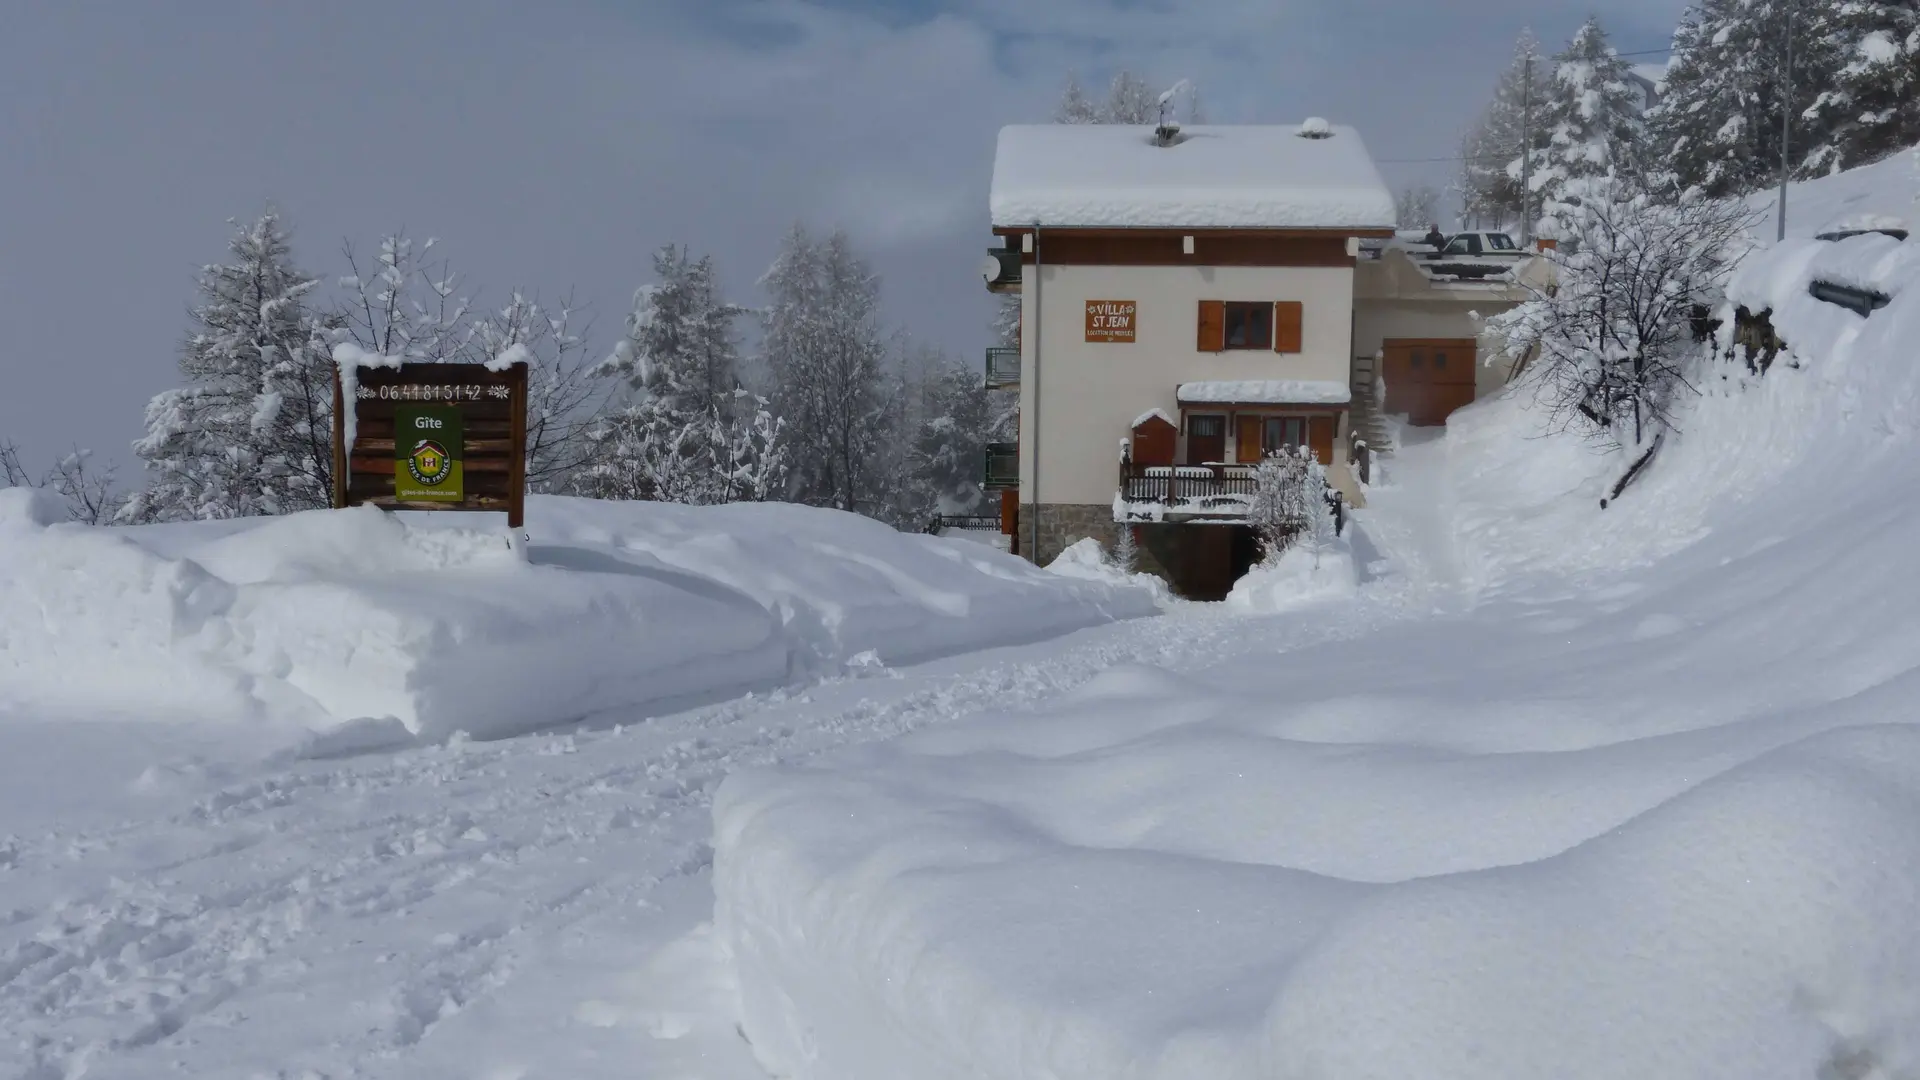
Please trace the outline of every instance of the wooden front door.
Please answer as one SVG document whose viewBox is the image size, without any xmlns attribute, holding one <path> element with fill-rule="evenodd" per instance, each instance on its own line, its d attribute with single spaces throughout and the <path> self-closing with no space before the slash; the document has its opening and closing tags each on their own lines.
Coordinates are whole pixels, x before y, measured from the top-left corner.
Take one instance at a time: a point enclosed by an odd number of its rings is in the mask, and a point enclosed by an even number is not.
<svg viewBox="0 0 1920 1080">
<path fill-rule="evenodd" d="M 1419 426 L 1441 425 L 1453 411 L 1473 401 L 1477 342 L 1472 339 L 1390 339 L 1384 344 L 1382 376 L 1386 383 L 1386 414 L 1407 414 L 1410 423 Z"/>
<path fill-rule="evenodd" d="M 1221 415 L 1198 415 L 1188 418 L 1187 455 L 1187 465 L 1196 465 L 1224 461 L 1226 445 L 1226 418 Z"/>
<path fill-rule="evenodd" d="M 1257 463 L 1262 457 L 1262 416 L 1243 416 L 1238 417 L 1235 461 L 1241 463 Z"/>
</svg>

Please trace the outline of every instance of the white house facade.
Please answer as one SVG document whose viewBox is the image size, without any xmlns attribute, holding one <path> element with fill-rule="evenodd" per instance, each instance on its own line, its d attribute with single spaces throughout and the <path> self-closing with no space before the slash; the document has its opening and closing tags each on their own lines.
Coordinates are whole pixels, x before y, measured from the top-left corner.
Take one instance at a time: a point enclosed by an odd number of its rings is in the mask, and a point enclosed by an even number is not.
<svg viewBox="0 0 1920 1080">
<path fill-rule="evenodd" d="M 1472 401 L 1479 365 L 1476 318 L 1508 305 L 1483 282 L 1457 294 L 1445 278 L 1412 266 L 1398 249 L 1377 260 L 1361 260 L 1362 245 L 1393 240 L 1394 202 L 1357 132 L 1310 120 L 1299 126 L 1014 126 L 1000 133 L 992 189 L 992 225 L 1001 243 L 986 271 L 990 288 L 1021 297 L 1018 366 L 989 357 L 990 379 L 1020 388 L 1016 476 L 1006 468 L 1008 524 L 1020 553 L 1042 564 L 1082 537 L 1113 545 L 1121 528 L 1133 529 L 1147 567 L 1166 574 L 1189 596 L 1221 596 L 1255 555 L 1244 515 L 1253 462 L 1282 448 L 1310 449 L 1348 505 L 1365 503 L 1353 455 L 1375 413 L 1374 381 L 1401 365 L 1412 411 L 1444 416 L 1456 403 L 1455 372 L 1464 373 Z"/>
</svg>

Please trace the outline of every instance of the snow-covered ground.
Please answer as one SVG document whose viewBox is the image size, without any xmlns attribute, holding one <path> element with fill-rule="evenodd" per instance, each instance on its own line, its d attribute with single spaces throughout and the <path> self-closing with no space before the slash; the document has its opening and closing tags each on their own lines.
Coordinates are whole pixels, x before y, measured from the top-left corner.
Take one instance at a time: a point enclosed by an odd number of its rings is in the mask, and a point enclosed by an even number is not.
<svg viewBox="0 0 1920 1080">
<path fill-rule="evenodd" d="M 374 512 L 112 532 L 48 525 L 44 506 L 0 492 L 0 1077 L 662 1077 L 666 1078 L 1610 1076 L 1897 1077 L 1920 1067 L 1920 736 L 1907 705 L 1920 664 L 1920 577 L 1907 569 L 1920 536 L 1920 375 L 1900 345 L 1920 329 L 1920 296 L 1868 238 L 1824 255 L 1896 297 L 1866 321 L 1806 298 L 1789 244 L 1735 283 L 1797 349 L 1763 379 L 1715 378 L 1649 472 L 1605 512 L 1597 504 L 1620 464 L 1537 434 L 1515 399 L 1471 406 L 1441 435 L 1412 432 L 1330 562 L 1268 575 L 1240 606 L 1169 603 L 1081 557 L 1045 574 L 970 540 L 900 535 L 844 516 L 777 506 L 692 510 L 536 501 L 527 542 Z M 1850 174 L 1797 189 L 1795 206 L 1841 205 L 1862 183 Z"/>
<path fill-rule="evenodd" d="M 976 543 L 902 533 L 855 516 L 780 503 L 703 508 L 530 499 L 530 543 L 512 544 L 508 533 L 427 515 L 388 515 L 370 507 L 268 519 L 95 530 L 59 523 L 48 505 L 22 489 L 0 493 L 0 609 L 35 617 L 0 619 L 0 707 L 50 718 L 141 717 L 154 722 L 230 723 L 280 728 L 321 752 L 522 733 L 622 709 L 734 696 L 875 663 L 895 664 L 1063 632 L 1158 610 L 1146 591 L 1052 576 Z"/>
<path fill-rule="evenodd" d="M 1920 372 L 1911 361 L 1920 303 L 1904 244 L 1873 235 L 1829 244 L 1796 240 L 1749 260 L 1732 298 L 1773 312 L 1794 353 L 1757 380 L 1735 364 L 1708 372 L 1660 458 L 1610 509 L 1598 504 L 1623 463 L 1543 433 L 1517 396 L 1458 413 L 1444 436 L 1406 445 L 1358 523 L 1389 572 L 1350 601 L 1290 612 L 1290 623 L 1334 626 L 1384 605 L 1408 615 L 1349 640 L 1260 649 L 1200 671 L 1116 668 L 1034 710 L 1012 709 L 853 750 L 815 764 L 734 773 L 715 797 L 715 944 L 737 981 L 744 1035 L 770 1074 L 796 1078 L 1433 1077 L 1908 1076 L 1920 1071 L 1920 735 L 1909 702 L 1920 683 L 1920 581 L 1907 556 L 1920 542 Z M 1876 286 L 1895 299 L 1867 320 L 1806 295 L 1811 273 Z M 1856 177 L 1801 191 L 1801 206 L 1858 205 Z"/>
</svg>

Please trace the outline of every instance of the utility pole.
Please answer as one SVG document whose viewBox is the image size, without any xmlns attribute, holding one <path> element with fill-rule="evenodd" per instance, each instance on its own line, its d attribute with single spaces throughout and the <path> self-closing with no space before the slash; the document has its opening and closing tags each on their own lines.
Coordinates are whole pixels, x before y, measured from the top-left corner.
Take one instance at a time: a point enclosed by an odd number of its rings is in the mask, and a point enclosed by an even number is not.
<svg viewBox="0 0 1920 1080">
<path fill-rule="evenodd" d="M 1789 174 L 1790 128 L 1794 100 L 1793 89 L 1793 21 L 1795 4 L 1794 0 L 1786 0 L 1785 57 L 1783 81 L 1784 93 L 1781 106 L 1782 111 L 1780 175 L 1776 242 L 1784 242 L 1785 236 Z"/>
<path fill-rule="evenodd" d="M 1524 60 L 1523 93 L 1523 130 L 1521 151 L 1522 165 L 1522 205 L 1521 246 L 1523 250 L 1531 246 L 1532 236 L 1530 173 L 1531 155 L 1531 98 L 1533 57 L 1529 54 Z"/>
</svg>

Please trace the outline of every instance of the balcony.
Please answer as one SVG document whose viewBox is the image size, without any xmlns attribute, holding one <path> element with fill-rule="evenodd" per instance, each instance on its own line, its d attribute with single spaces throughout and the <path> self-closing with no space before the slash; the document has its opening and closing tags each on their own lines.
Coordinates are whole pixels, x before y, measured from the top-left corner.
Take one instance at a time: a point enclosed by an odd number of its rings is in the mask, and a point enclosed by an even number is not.
<svg viewBox="0 0 1920 1080">
<path fill-rule="evenodd" d="M 989 390 L 1007 389 L 1019 386 L 1021 377 L 1021 360 L 1020 349 L 1016 347 L 995 346 L 987 348 L 985 360 L 985 387 Z"/>
<path fill-rule="evenodd" d="M 1200 520 L 1238 523 L 1244 521 L 1257 486 L 1252 465 L 1213 464 L 1198 466 L 1145 466 L 1123 461 L 1120 476 L 1120 495 L 1128 520 Z"/>
<path fill-rule="evenodd" d="M 1002 247 L 986 249 L 990 258 L 982 264 L 981 273 L 989 292 L 1000 293 L 1018 291 L 1022 281 L 1022 254 L 1020 250 Z"/>
<path fill-rule="evenodd" d="M 1116 521 L 1139 523 L 1186 523 L 1247 524 L 1257 486 L 1253 465 L 1215 463 L 1201 466 L 1143 466 L 1124 460 L 1121 465 L 1119 498 L 1116 505 Z M 1334 517 L 1336 533 L 1343 531 L 1346 508 L 1342 494 L 1329 487 L 1324 493 Z"/>
<path fill-rule="evenodd" d="M 1019 481 L 1018 444 L 1011 442 L 987 444 L 984 451 L 982 487 L 987 490 L 995 490 L 1017 488 Z"/>
</svg>

